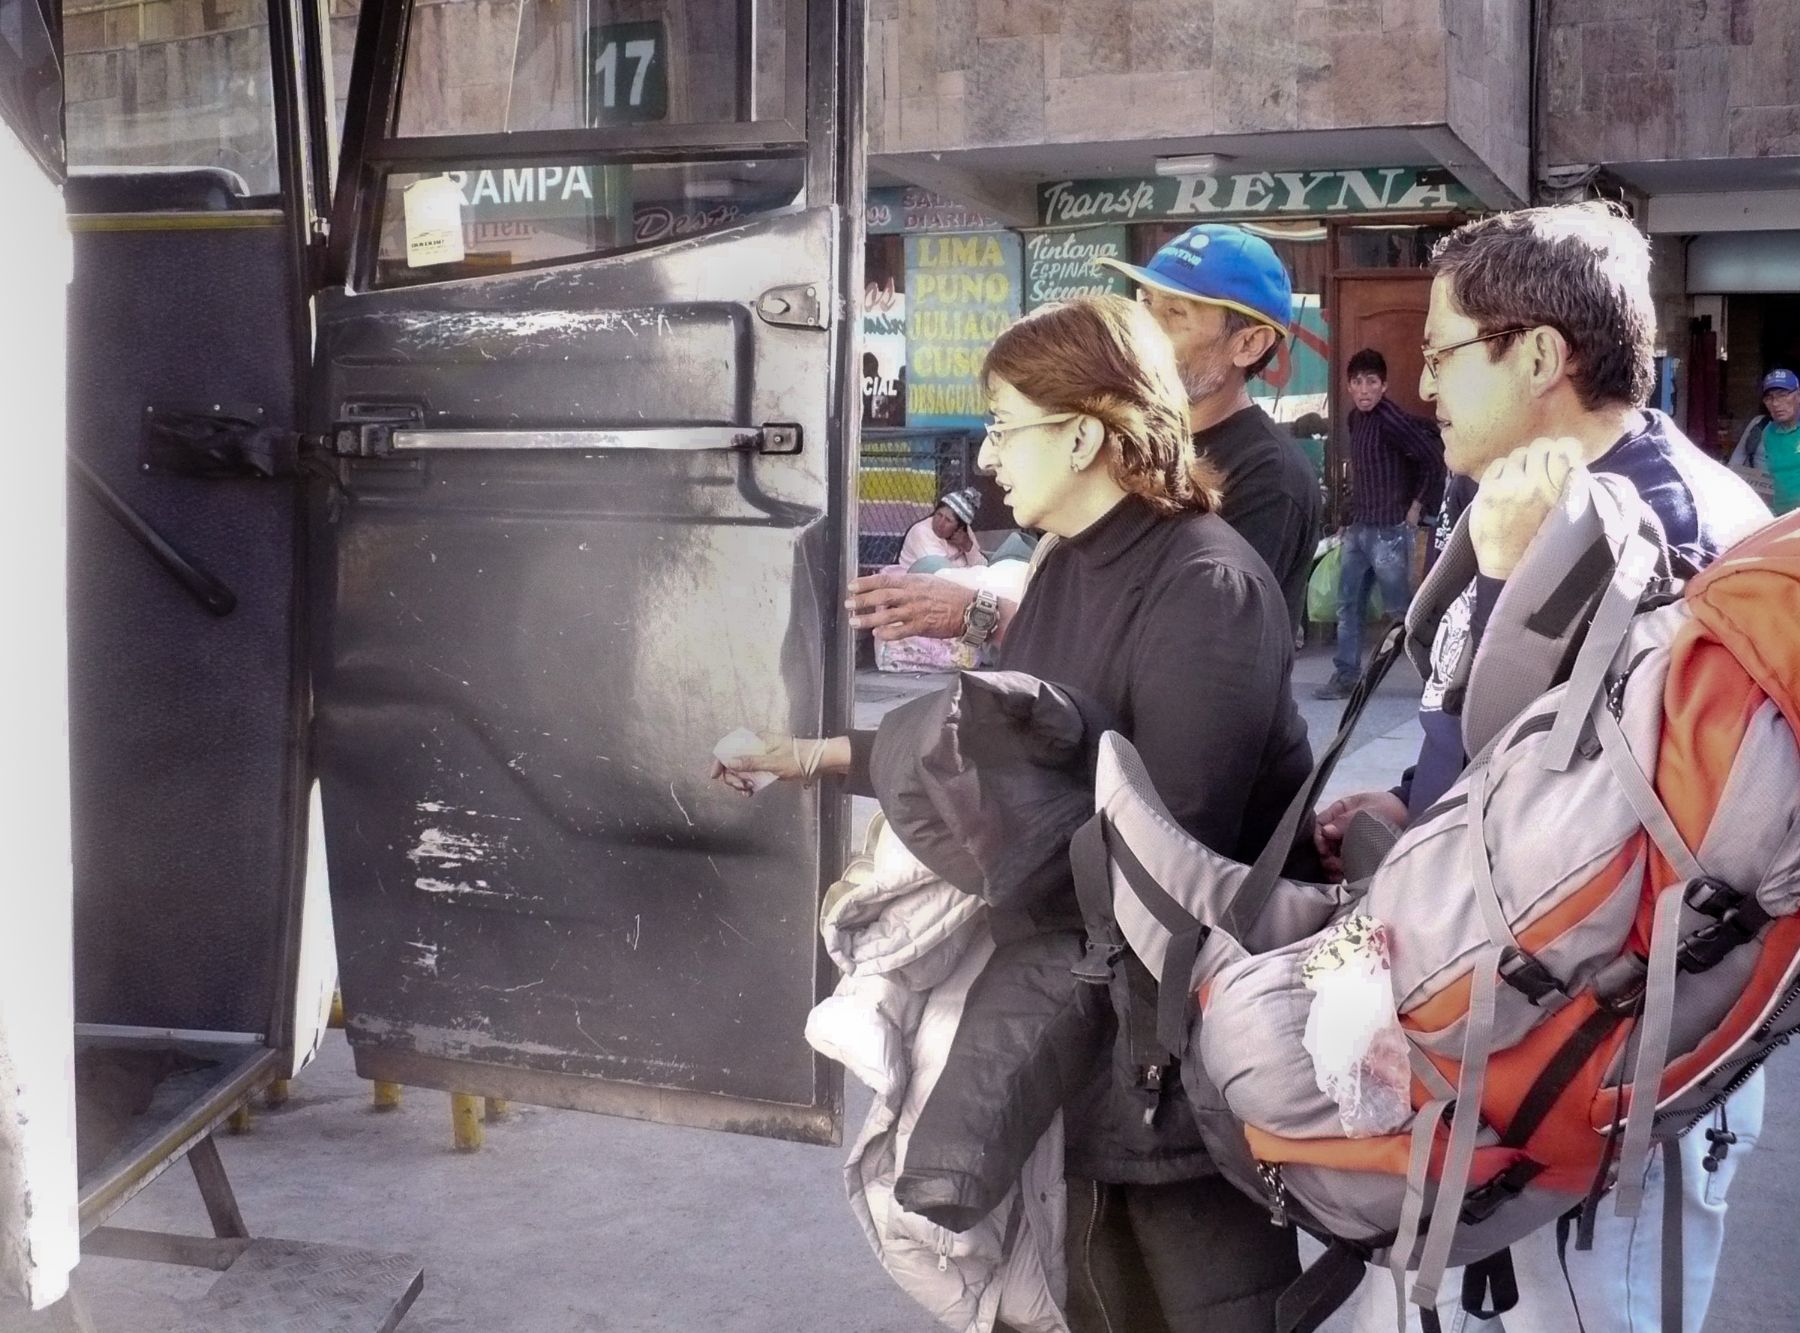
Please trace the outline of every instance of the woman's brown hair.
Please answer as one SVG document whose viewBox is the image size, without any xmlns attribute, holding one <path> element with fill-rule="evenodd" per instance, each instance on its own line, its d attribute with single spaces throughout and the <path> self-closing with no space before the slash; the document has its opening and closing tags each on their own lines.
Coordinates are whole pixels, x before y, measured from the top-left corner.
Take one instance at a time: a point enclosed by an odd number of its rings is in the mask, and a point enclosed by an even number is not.
<svg viewBox="0 0 1800 1333">
<path fill-rule="evenodd" d="M 994 380 L 1001 379 L 1048 412 L 1080 413 L 1096 418 L 1104 426 L 1107 463 L 1112 476 L 1124 490 L 1142 498 L 1160 513 L 1216 510 L 1220 502 L 1220 473 L 1193 451 L 1186 399 L 1172 347 L 1150 313 L 1138 303 L 1116 295 L 1098 295 L 1039 308 L 1009 327 L 989 349 L 981 370 L 981 385 L 991 394 Z"/>
</svg>

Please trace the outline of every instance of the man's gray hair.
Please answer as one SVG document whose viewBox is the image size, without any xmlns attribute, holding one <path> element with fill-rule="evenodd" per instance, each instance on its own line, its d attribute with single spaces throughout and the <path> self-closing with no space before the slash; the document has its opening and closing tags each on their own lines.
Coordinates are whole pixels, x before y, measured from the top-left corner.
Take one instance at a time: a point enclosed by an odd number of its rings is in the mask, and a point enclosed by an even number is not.
<svg viewBox="0 0 1800 1333">
<path fill-rule="evenodd" d="M 1547 326 L 1561 333 L 1571 350 L 1569 376 L 1583 405 L 1591 409 L 1605 404 L 1643 405 L 1651 394 L 1656 317 L 1649 285 L 1649 242 L 1616 205 L 1585 203 L 1506 212 L 1468 223 L 1439 242 L 1432 255 L 1431 271 L 1448 278 L 1455 304 L 1487 334 L 1505 329 Z M 1491 340 L 1488 355 L 1497 359 L 1515 340 L 1511 337 Z"/>
</svg>

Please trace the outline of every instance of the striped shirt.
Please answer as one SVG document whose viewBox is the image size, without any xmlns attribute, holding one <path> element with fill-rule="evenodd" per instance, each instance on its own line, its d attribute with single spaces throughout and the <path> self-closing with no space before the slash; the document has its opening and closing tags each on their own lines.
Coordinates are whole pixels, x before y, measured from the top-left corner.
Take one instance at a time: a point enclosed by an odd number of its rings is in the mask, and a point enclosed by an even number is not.
<svg viewBox="0 0 1800 1333">
<path fill-rule="evenodd" d="M 1384 397 L 1370 412 L 1352 409 L 1348 416 L 1350 444 L 1350 486 L 1349 522 L 1360 525 L 1391 526 L 1404 522 L 1410 505 L 1418 499 L 1425 514 L 1435 512 L 1441 501 L 1445 472 L 1442 442 L 1436 424 L 1411 414 Z"/>
</svg>

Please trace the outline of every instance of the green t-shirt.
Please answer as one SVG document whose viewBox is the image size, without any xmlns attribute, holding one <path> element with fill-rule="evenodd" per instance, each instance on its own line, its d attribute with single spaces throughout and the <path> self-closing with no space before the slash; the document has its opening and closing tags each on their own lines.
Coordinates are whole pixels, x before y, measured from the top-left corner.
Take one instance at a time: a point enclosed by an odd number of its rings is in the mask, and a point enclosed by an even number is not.
<svg viewBox="0 0 1800 1333">
<path fill-rule="evenodd" d="M 1771 507 L 1777 515 L 1800 507 L 1800 421 L 1787 428 L 1781 428 L 1771 421 L 1765 425 L 1761 440 L 1762 462 L 1773 483 L 1773 498 Z"/>
</svg>

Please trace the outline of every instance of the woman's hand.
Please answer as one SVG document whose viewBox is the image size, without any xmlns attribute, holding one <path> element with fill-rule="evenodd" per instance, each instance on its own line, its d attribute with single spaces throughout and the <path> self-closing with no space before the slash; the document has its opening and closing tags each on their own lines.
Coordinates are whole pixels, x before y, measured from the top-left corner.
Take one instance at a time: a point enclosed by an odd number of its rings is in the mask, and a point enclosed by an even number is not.
<svg viewBox="0 0 1800 1333">
<path fill-rule="evenodd" d="M 754 794 L 761 786 L 750 775 L 765 774 L 777 780 L 810 782 L 820 775 L 848 773 L 851 762 L 849 738 L 843 736 L 822 739 L 796 738 L 773 732 L 758 732 L 759 750 L 731 753 L 713 760 L 710 775 L 746 797 Z"/>
</svg>

